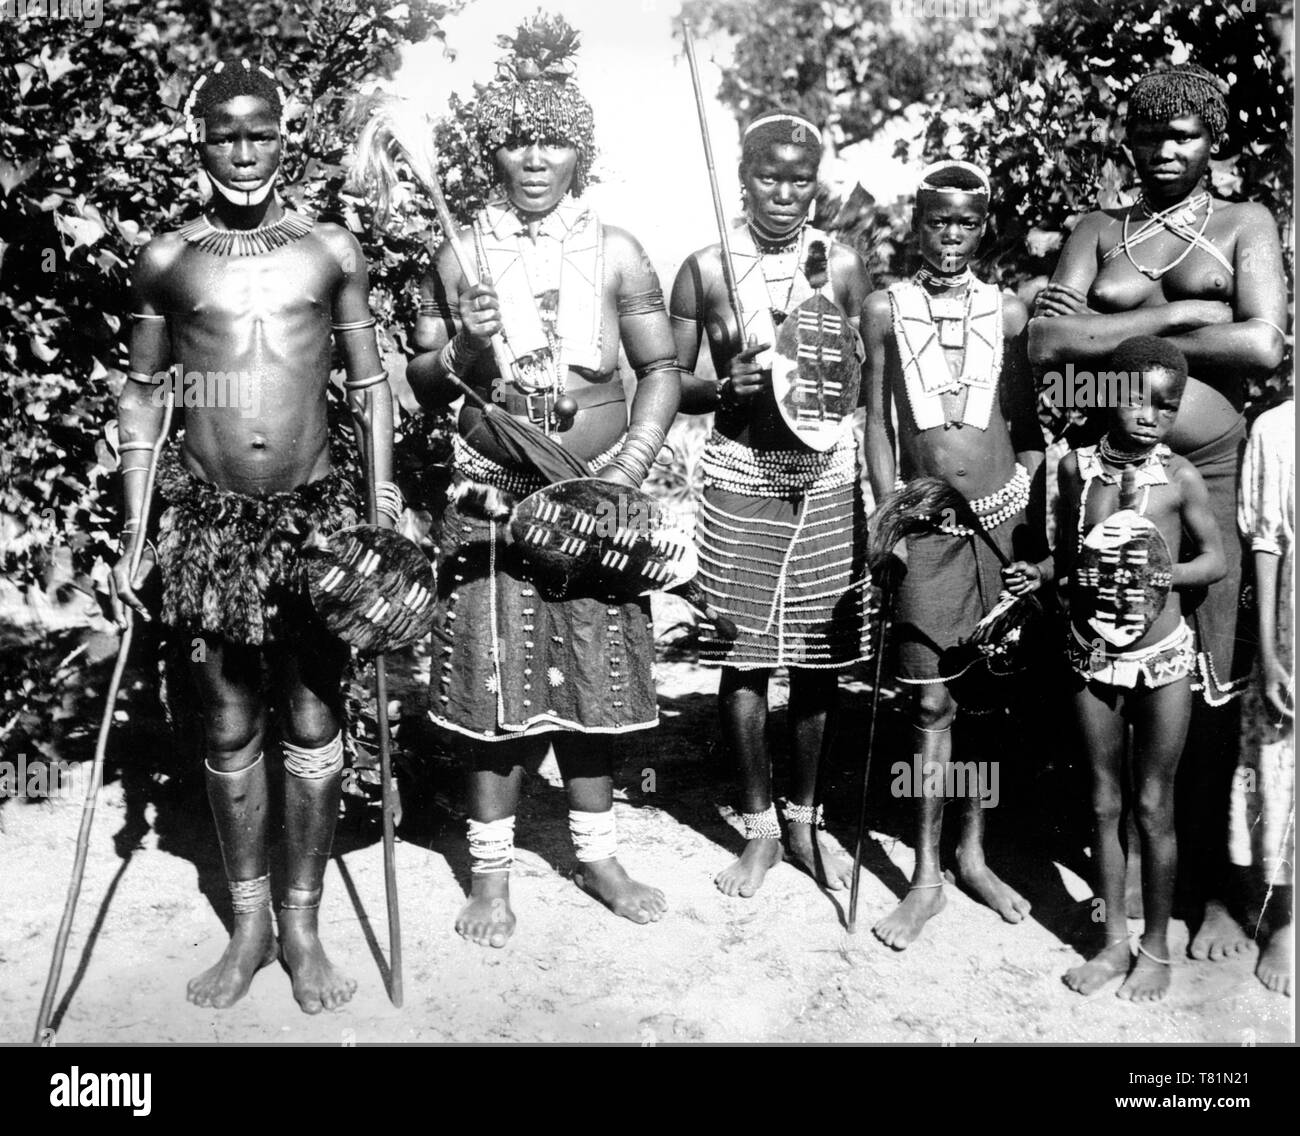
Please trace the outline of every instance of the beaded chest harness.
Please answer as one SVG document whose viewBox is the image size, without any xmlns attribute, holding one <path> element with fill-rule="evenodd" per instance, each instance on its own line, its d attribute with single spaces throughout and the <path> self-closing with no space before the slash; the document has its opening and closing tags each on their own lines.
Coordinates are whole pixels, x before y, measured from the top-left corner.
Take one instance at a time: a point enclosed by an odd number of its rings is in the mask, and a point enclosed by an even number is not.
<svg viewBox="0 0 1300 1136">
<path fill-rule="evenodd" d="M 502 315 L 502 337 L 514 374 L 500 377 L 527 395 L 541 395 L 535 423 L 549 426 L 555 401 L 564 391 L 569 367 L 598 371 L 602 361 L 603 244 L 598 216 L 578 198 L 562 201 L 540 224 L 535 240 L 529 238 L 526 225 L 504 201 L 491 202 L 475 219 L 473 230 L 479 266 L 492 281 L 499 298 Z M 504 392 L 498 386 L 493 393 L 494 401 L 504 401 Z"/>
<path fill-rule="evenodd" d="M 1002 360 L 1003 338 L 1002 294 L 996 285 L 982 283 L 972 277 L 963 296 L 933 296 L 916 281 L 901 281 L 888 287 L 892 325 L 901 363 L 903 381 L 917 429 L 971 425 L 982 430 L 988 426 L 995 398 Z M 942 395 L 964 391 L 967 395 L 958 419 L 948 417 Z M 961 373 L 953 375 L 944 348 L 962 349 Z"/>
</svg>

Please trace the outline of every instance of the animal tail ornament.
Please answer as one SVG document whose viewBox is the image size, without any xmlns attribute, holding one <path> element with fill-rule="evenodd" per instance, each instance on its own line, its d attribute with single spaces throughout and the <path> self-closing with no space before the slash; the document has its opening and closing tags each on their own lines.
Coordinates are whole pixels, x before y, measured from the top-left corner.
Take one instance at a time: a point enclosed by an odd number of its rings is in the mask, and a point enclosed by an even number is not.
<svg viewBox="0 0 1300 1136">
<path fill-rule="evenodd" d="M 424 189 L 441 198 L 434 141 L 435 123 L 412 101 L 382 91 L 357 96 L 352 102 L 346 117 L 346 124 L 360 129 L 356 149 L 356 159 L 347 181 L 347 191 L 374 197 L 376 221 L 383 225 L 390 216 L 402 181 L 396 161 L 401 157 Z"/>
</svg>

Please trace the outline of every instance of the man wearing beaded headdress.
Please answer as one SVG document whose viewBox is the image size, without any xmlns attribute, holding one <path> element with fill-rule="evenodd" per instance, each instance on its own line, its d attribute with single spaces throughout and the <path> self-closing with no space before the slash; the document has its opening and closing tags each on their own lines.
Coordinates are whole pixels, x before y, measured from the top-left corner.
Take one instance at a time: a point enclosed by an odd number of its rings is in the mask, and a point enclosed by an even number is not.
<svg viewBox="0 0 1300 1136">
<path fill-rule="evenodd" d="M 157 486 L 168 507 L 135 581 L 124 555 L 113 571 L 118 599 L 149 619 L 138 593 L 143 577 L 157 564 L 163 581 L 162 619 L 185 646 L 203 719 L 207 786 L 231 892 L 234 932 L 221 960 L 189 984 L 188 998 L 197 1005 L 223 1009 L 244 996 L 256 972 L 276 958 L 268 856 L 268 772 L 262 749 L 271 722 L 262 687 L 264 668 L 281 708 L 287 874 L 279 918 L 278 947 L 298 1003 L 308 1014 L 339 1007 L 351 997 L 356 985 L 331 965 L 318 938 L 318 908 L 339 805 L 343 760 L 341 681 L 348 651 L 317 622 L 300 587 L 299 551 L 312 531 L 327 533 L 357 522 L 357 492 L 333 464 L 328 444 L 327 397 L 333 346 L 340 348 L 360 443 L 373 451 L 386 528 L 394 523 L 398 504 L 391 476 L 392 405 L 369 309 L 367 269 L 359 244 L 347 230 L 288 210 L 274 190 L 282 148 L 283 97 L 272 73 L 243 59 L 211 66 L 195 83 L 185 107 L 187 130 L 213 194 L 200 218 L 149 242 L 136 264 L 129 376 L 117 406 L 128 534 L 149 522 L 140 513 L 149 452 L 161 428 L 168 385 L 184 416 L 184 432 L 162 452 Z M 234 375 L 253 397 L 235 402 L 222 395 L 221 378 Z"/>
<path fill-rule="evenodd" d="M 447 376 L 456 375 L 503 411 L 531 422 L 588 465 L 593 475 L 624 486 L 640 486 L 657 456 L 677 408 L 680 384 L 664 301 L 655 271 L 635 237 L 601 221 L 584 197 L 594 151 L 592 110 L 571 77 L 577 34 L 562 21 L 539 17 L 502 44 L 514 50 L 472 108 L 473 129 L 487 165 L 495 171 L 499 192 L 458 236 L 476 262 L 482 283 L 470 286 L 448 242 L 439 249 L 424 282 L 408 377 L 422 406 L 443 411 L 460 393 Z M 579 886 L 619 915 L 641 924 L 659 920 L 667 907 L 662 891 L 631 879 L 617 859 L 610 754 L 612 737 L 657 725 L 649 603 L 616 599 L 579 582 L 557 590 L 531 570 L 507 539 L 501 511 L 544 485 L 536 473 L 517 464 L 482 427 L 482 413 L 467 400 L 460 410 L 454 449 L 455 479 L 441 523 L 439 594 L 433 634 L 432 721 L 469 741 L 471 894 L 455 923 L 460 935 L 477 944 L 503 947 L 516 926 L 508 898 L 515 815 L 524 767 L 540 762 L 551 744 L 565 781 Z M 620 343 L 638 377 L 630 414 L 618 368 Z"/>
<path fill-rule="evenodd" d="M 1039 297 L 1030 331 L 1031 358 L 1037 368 L 1096 370 L 1125 338 L 1147 334 L 1167 339 L 1185 355 L 1191 375 L 1168 445 L 1193 463 L 1205 482 L 1227 560 L 1227 575 L 1209 587 L 1190 615 L 1197 639 L 1200 694 L 1179 775 L 1178 824 L 1183 834 L 1185 884 L 1206 912 L 1190 948 L 1193 957 L 1219 959 L 1244 952 L 1250 945 L 1224 903 L 1229 886 L 1227 818 L 1237 732 L 1236 696 L 1244 687 L 1249 661 L 1236 643 L 1242 548 L 1234 535 L 1240 459 L 1246 436 L 1241 410 L 1249 383 L 1267 377 L 1282 360 L 1287 294 L 1276 222 L 1264 204 L 1227 202 L 1212 195 L 1209 163 L 1225 144 L 1228 115 L 1224 83 L 1201 67 L 1183 64 L 1143 76 L 1128 95 L 1127 142 L 1142 188 L 1134 204 L 1085 214 L 1072 231 L 1052 279 Z"/>
<path fill-rule="evenodd" d="M 735 641 L 704 637 L 700 661 L 721 667 L 718 700 L 723 735 L 740 768 L 745 846 L 739 859 L 717 875 L 716 886 L 726 895 L 752 897 L 784 854 L 766 740 L 769 678 L 776 667 L 789 667 L 793 777 L 783 808 L 790 859 L 825 886 L 837 890 L 851 883 L 852 862 L 822 835 L 817 773 L 829 740 L 840 671 L 864 657 L 867 589 L 861 554 L 862 508 L 854 439 L 847 418 L 857 401 L 834 409 L 838 435 L 827 449 L 806 445 L 781 415 L 773 384 L 779 330 L 831 329 L 846 342 L 821 345 L 854 372 L 845 387 L 856 394 L 862 356 L 856 319 L 870 282 L 860 255 L 809 225 L 823 143 L 819 128 L 801 115 L 780 111 L 759 116 L 744 130 L 740 174 L 746 215 L 730 230 L 729 239 L 743 332 L 729 293 L 720 242 L 689 255 L 676 277 L 670 306 L 680 365 L 693 372 L 706 336 L 718 381 L 689 376 L 684 380 L 683 411 L 717 415 L 702 458 L 705 484 L 698 526 L 702 586 L 712 605 L 738 625 Z M 816 352 L 818 344 L 802 344 L 794 355 Z"/>
<path fill-rule="evenodd" d="M 988 174 L 970 163 L 944 160 L 922 171 L 912 219 L 923 264 L 914 277 L 872 294 L 864 305 L 866 457 L 873 492 L 879 501 L 896 483 L 927 475 L 945 480 L 967 498 L 985 531 L 1014 563 L 1004 570 L 980 536 L 959 524 L 947 522 L 907 538 L 905 574 L 894 601 L 899 680 L 910 690 L 909 718 L 922 769 L 944 770 L 953 755 L 952 731 L 958 718 L 960 669 L 953 661 L 957 645 L 968 638 L 1005 589 L 1020 596 L 1036 589 L 1041 579 L 1034 531 L 1027 519 L 1031 480 L 1044 455 L 1025 351 L 1026 309 L 1015 297 L 977 279 L 969 266 L 986 230 L 990 193 Z M 939 852 L 944 797 L 928 783 L 917 804 L 916 863 L 908 893 L 898 907 L 873 929 L 893 949 L 905 949 L 945 904 Z M 963 826 L 957 850 L 956 877 L 961 886 L 1012 924 L 1024 920 L 1030 904 L 989 870 L 983 852 L 984 813 L 981 800 L 973 794 L 963 800 Z M 896 463 L 891 432 L 891 404 L 897 416 L 899 456 Z"/>
</svg>

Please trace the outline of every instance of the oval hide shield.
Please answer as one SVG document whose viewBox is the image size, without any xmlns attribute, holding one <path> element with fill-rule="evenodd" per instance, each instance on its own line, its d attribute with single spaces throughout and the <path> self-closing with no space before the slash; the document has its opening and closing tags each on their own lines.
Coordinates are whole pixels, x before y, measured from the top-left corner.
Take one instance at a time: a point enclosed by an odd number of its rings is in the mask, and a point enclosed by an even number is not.
<svg viewBox="0 0 1300 1136">
<path fill-rule="evenodd" d="M 842 309 L 820 293 L 814 293 L 791 311 L 777 332 L 772 359 L 772 388 L 779 412 L 791 431 L 809 448 L 822 452 L 832 449 L 842 437 L 858 401 L 860 382 L 860 339 Z"/>
</svg>

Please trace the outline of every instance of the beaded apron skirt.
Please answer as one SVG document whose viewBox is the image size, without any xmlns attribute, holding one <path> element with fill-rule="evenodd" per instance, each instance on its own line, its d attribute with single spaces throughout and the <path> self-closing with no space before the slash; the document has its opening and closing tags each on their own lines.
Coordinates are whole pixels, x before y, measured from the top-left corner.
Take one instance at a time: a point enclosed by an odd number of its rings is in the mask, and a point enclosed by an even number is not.
<svg viewBox="0 0 1300 1136">
<path fill-rule="evenodd" d="M 212 634 L 236 644 L 253 645 L 295 639 L 308 629 L 324 633 L 304 590 L 299 551 L 313 529 L 327 534 L 358 522 L 358 500 L 355 488 L 337 469 L 320 479 L 288 491 L 254 497 L 226 490 L 194 475 L 181 461 L 179 441 L 172 441 L 161 454 L 157 478 L 158 491 L 168 504 L 159 524 L 158 555 L 163 587 L 162 622 L 184 634 Z"/>
<path fill-rule="evenodd" d="M 442 517 L 438 557 L 438 593 L 432 634 L 430 719 L 440 727 L 484 741 L 502 741 L 558 730 L 597 734 L 622 733 L 654 727 L 658 719 L 653 673 L 654 638 L 648 598 L 624 599 L 594 594 L 550 594 L 506 540 L 505 526 L 462 510 L 452 499 Z M 458 471 L 456 486 L 470 479 Z"/>
<path fill-rule="evenodd" d="M 704 490 L 697 526 L 700 568 L 698 580 L 711 605 L 736 623 L 739 633 L 733 642 L 702 636 L 700 662 L 752 670 L 778 667 L 843 668 L 870 656 L 870 622 L 876 597 L 865 572 L 863 507 L 852 438 L 829 452 L 755 450 L 713 431 L 703 452 Z"/>
</svg>

